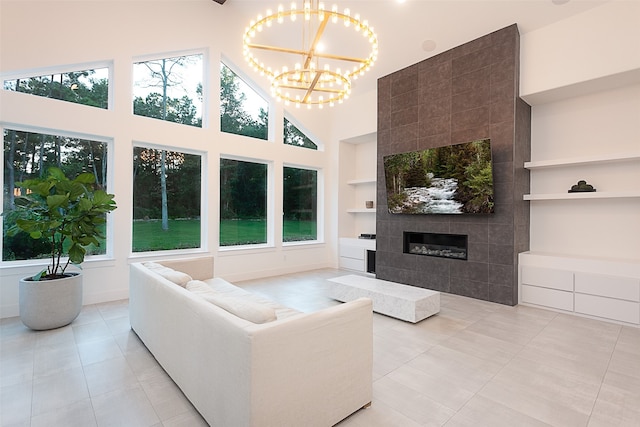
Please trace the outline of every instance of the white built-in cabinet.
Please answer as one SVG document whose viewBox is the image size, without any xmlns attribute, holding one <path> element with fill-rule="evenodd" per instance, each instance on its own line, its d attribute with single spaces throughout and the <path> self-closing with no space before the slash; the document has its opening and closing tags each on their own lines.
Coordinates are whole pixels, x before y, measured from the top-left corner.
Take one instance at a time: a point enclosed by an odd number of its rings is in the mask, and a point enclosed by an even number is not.
<svg viewBox="0 0 640 427">
<path fill-rule="evenodd" d="M 368 272 L 367 251 L 376 251 L 376 241 L 371 239 L 345 238 L 339 238 L 339 268 L 362 272 Z"/>
<path fill-rule="evenodd" d="M 613 152 L 600 155 L 525 162 L 524 167 L 531 171 L 531 192 L 523 197 L 531 203 L 532 239 L 537 239 L 535 250 L 519 254 L 519 303 L 554 309 L 581 315 L 636 325 L 640 325 L 640 260 L 636 260 L 629 248 L 637 227 L 632 222 L 624 234 L 625 226 L 614 222 L 616 217 L 628 221 L 629 215 L 620 212 L 632 211 L 640 201 L 640 188 L 638 181 L 640 166 L 640 151 L 630 152 Z M 568 193 L 569 186 L 581 178 L 595 186 L 596 192 Z M 596 240 L 602 241 L 597 254 L 592 247 L 590 255 L 574 241 L 592 244 Z M 552 253 L 557 246 L 562 252 Z M 640 243 L 640 235 L 634 240 Z"/>
<path fill-rule="evenodd" d="M 338 214 L 339 244 L 339 264 L 341 268 L 362 272 L 366 272 L 366 250 L 375 250 L 375 240 L 357 238 L 362 234 L 376 234 L 376 212 L 377 202 L 376 198 L 377 184 L 376 174 L 377 166 L 377 138 L 375 132 L 343 140 L 339 144 L 339 189 Z M 367 201 L 373 201 L 373 207 L 369 208 L 365 205 Z"/>
<path fill-rule="evenodd" d="M 592 317 L 616 321 L 634 325 L 640 325 L 640 261 L 632 261 L 597 259 L 549 254 L 540 254 L 525 252 L 519 254 L 519 277 L 520 303 L 544 307 Z"/>
</svg>

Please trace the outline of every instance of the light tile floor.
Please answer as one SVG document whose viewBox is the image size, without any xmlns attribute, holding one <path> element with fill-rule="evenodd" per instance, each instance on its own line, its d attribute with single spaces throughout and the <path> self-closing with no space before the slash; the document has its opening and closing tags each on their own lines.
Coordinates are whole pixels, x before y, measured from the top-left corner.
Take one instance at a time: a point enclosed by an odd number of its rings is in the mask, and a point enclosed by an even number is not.
<svg viewBox="0 0 640 427">
<path fill-rule="evenodd" d="M 374 397 L 372 407 L 357 412 L 340 423 L 340 427 L 483 426 L 499 427 L 530 426 L 640 426 L 640 329 L 521 306 L 509 307 L 442 293 L 440 314 L 417 324 L 413 324 L 376 314 L 374 318 Z M 130 329 L 127 300 L 84 307 L 80 316 L 69 326 L 51 331 L 35 332 L 25 328 L 17 317 L 0 321 L 0 352 L 1 426 L 62 427 L 121 426 L 202 426 L 207 425 Z M 339 303 L 326 297 L 326 279 L 347 273 L 339 270 L 326 269 L 239 283 L 242 287 L 303 311 L 312 311 Z"/>
</svg>

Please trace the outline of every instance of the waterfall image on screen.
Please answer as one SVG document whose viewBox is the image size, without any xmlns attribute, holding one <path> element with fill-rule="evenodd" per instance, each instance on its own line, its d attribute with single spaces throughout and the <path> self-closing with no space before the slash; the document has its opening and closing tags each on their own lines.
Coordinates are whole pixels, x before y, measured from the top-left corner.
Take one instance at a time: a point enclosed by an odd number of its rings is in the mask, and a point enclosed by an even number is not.
<svg viewBox="0 0 640 427">
<path fill-rule="evenodd" d="M 385 156 L 384 161 L 388 211 L 393 214 L 485 214 L 494 212 L 493 189 L 493 177 L 490 140 L 485 139 L 465 143 Z"/>
</svg>

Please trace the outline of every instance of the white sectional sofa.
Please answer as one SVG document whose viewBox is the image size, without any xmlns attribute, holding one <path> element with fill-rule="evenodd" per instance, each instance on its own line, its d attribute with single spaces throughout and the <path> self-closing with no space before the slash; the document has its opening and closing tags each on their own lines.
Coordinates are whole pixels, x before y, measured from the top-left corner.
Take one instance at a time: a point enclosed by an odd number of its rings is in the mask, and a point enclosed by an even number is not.
<svg viewBox="0 0 640 427">
<path fill-rule="evenodd" d="M 132 328 L 161 365 L 210 425 L 222 427 L 267 426 L 281 427 L 294 426 L 331 426 L 369 404 L 372 398 L 372 302 L 364 298 L 311 313 L 302 313 L 257 296 L 213 276 L 213 257 L 201 257 L 196 259 L 161 261 L 157 263 L 133 263 L 130 267 L 130 320 Z M 253 322 L 231 313 L 250 318 Z"/>
</svg>

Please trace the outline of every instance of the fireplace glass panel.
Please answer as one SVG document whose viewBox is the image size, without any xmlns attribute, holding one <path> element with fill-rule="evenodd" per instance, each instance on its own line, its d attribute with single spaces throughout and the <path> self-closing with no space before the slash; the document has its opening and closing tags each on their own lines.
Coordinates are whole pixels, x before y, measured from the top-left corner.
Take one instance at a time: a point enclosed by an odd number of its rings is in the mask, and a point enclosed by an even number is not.
<svg viewBox="0 0 640 427">
<path fill-rule="evenodd" d="M 440 257 L 464 260 L 467 260 L 467 235 L 462 235 L 435 233 L 427 233 L 403 232 L 404 244 L 403 252 L 409 254 Z"/>
</svg>

